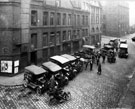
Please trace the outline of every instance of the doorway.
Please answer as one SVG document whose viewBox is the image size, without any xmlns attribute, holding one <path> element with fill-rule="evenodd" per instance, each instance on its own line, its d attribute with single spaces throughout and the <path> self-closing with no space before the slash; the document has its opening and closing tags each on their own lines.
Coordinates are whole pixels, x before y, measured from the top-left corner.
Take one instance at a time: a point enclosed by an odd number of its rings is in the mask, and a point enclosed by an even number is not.
<svg viewBox="0 0 135 109">
<path fill-rule="evenodd" d="M 30 53 L 32 54 L 31 55 L 30 60 L 31 64 L 35 64 L 36 66 L 37 62 L 37 52 L 35 51 Z"/>
</svg>

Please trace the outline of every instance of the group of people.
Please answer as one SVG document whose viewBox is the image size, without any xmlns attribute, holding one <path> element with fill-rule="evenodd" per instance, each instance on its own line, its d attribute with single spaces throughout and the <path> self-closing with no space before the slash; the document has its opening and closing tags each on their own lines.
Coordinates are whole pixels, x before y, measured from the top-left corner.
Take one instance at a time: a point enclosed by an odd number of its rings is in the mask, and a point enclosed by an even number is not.
<svg viewBox="0 0 135 109">
<path fill-rule="evenodd" d="M 93 54 L 85 54 L 85 71 L 87 68 L 89 64 L 90 68 L 90 71 L 94 70 L 93 69 L 93 65 L 95 62 L 98 68 L 97 70 L 99 71 L 97 73 L 101 74 L 102 69 L 101 68 L 101 64 L 100 59 L 102 56 L 102 63 L 105 63 L 106 56 L 105 53 L 102 53 L 101 55 L 100 51 L 98 51 Z"/>
</svg>

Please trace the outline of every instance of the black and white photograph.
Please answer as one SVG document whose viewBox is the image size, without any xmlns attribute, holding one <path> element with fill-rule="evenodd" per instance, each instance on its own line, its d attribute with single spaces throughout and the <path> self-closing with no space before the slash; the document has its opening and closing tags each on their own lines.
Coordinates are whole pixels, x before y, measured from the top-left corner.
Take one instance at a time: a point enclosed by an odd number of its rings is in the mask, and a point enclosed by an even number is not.
<svg viewBox="0 0 135 109">
<path fill-rule="evenodd" d="M 0 0 L 0 109 L 135 109 L 135 0 Z"/>
</svg>

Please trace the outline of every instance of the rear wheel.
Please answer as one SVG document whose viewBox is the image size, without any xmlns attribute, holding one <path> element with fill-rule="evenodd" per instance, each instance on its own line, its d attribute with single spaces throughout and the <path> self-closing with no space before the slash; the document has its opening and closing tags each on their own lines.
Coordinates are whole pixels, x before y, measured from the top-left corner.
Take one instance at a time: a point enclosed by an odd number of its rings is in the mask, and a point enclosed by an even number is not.
<svg viewBox="0 0 135 109">
<path fill-rule="evenodd" d="M 41 87 L 38 87 L 36 91 L 38 95 L 41 95 L 42 89 L 41 91 Z"/>
<path fill-rule="evenodd" d="M 55 105 L 57 101 L 53 96 L 51 99 L 50 97 L 49 104 L 50 105 Z"/>
<path fill-rule="evenodd" d="M 25 79 L 24 84 L 23 84 L 25 88 L 27 87 L 29 82 L 28 79 Z"/>
<path fill-rule="evenodd" d="M 65 93 L 65 98 L 67 101 L 71 99 L 71 93 L 69 92 L 68 91 L 66 95 Z"/>
</svg>

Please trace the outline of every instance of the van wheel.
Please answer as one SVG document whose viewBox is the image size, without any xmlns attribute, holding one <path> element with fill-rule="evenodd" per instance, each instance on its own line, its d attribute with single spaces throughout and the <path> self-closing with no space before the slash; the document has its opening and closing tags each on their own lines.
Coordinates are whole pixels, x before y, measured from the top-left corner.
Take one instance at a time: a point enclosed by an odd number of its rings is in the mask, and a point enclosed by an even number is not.
<svg viewBox="0 0 135 109">
<path fill-rule="evenodd" d="M 27 88 L 29 80 L 28 82 L 28 79 L 25 79 L 24 84 L 23 84 L 25 88 Z"/>
<path fill-rule="evenodd" d="M 40 95 L 41 95 L 41 88 L 39 86 L 36 91 L 37 94 Z"/>
</svg>

